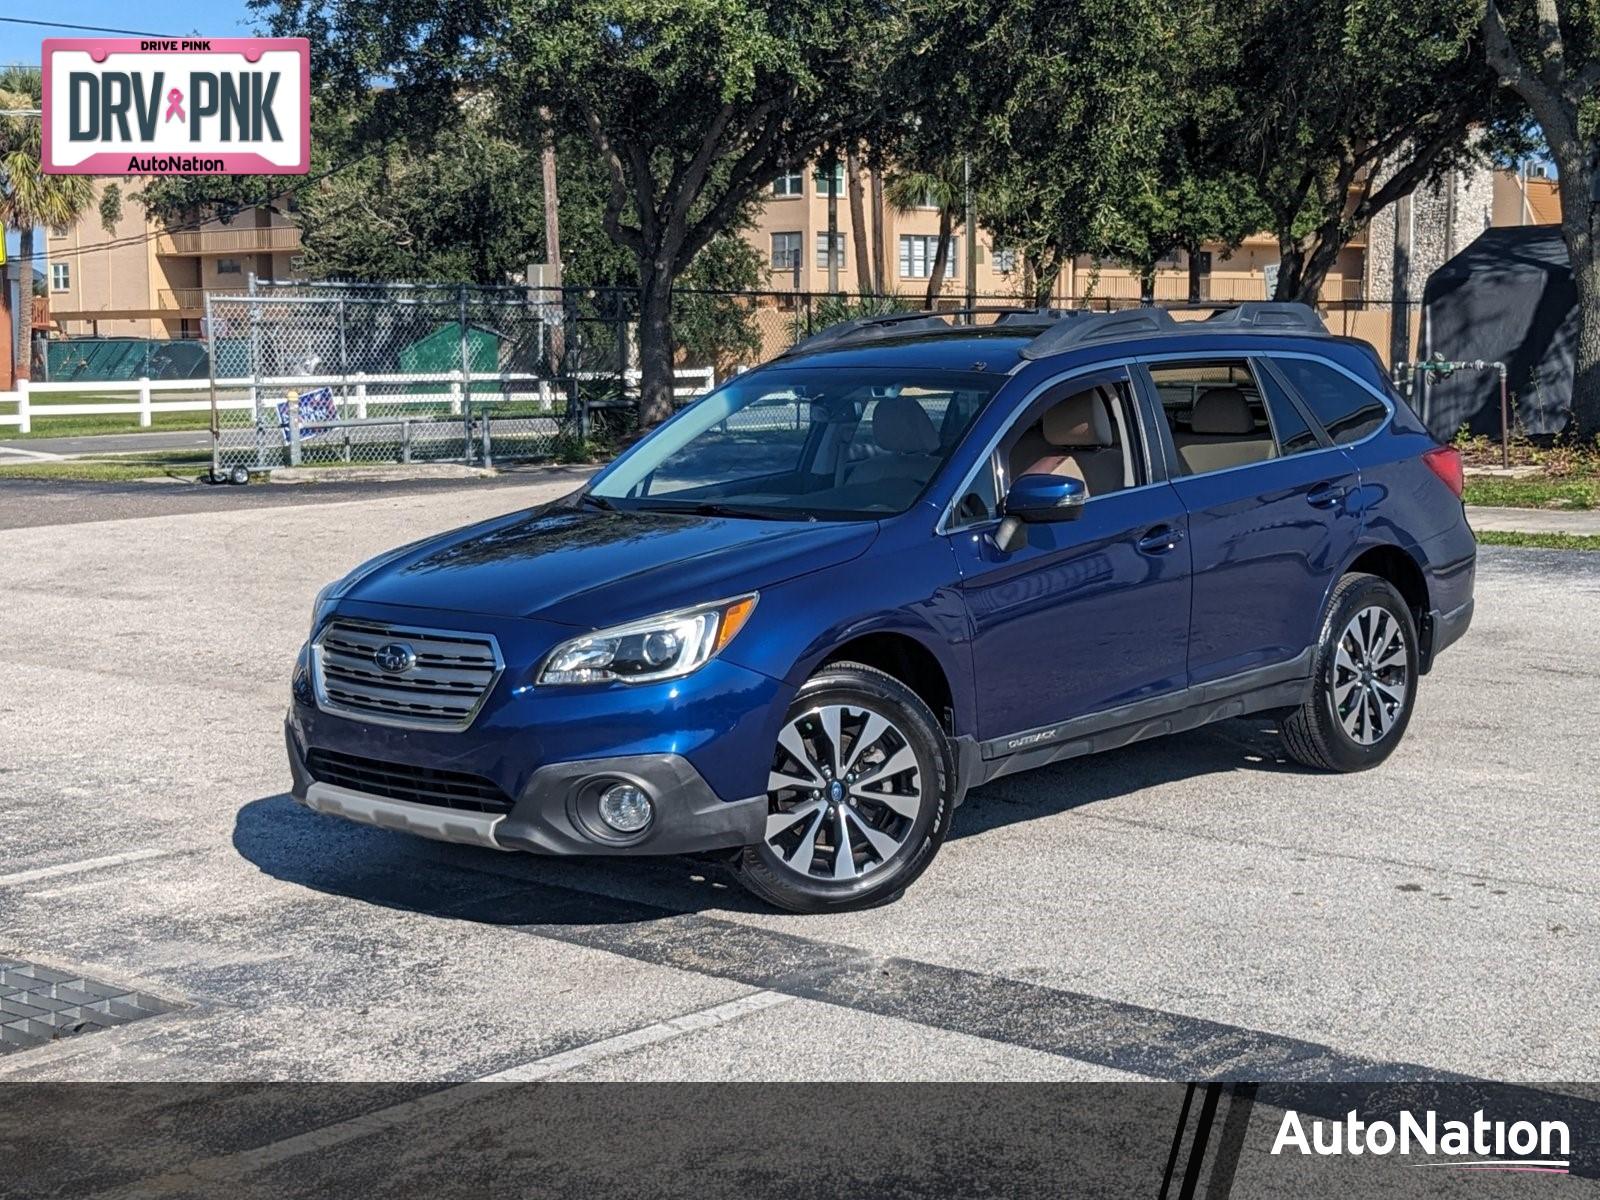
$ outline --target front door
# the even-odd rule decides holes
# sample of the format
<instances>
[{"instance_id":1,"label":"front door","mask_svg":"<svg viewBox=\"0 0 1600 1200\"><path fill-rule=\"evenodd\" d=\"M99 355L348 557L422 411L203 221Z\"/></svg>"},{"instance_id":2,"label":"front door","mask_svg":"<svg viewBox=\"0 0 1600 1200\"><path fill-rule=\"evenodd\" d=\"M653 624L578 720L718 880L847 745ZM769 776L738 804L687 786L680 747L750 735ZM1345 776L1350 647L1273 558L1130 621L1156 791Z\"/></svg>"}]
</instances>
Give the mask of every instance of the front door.
<instances>
[{"instance_id":1,"label":"front door","mask_svg":"<svg viewBox=\"0 0 1600 1200\"><path fill-rule=\"evenodd\" d=\"M1191 684L1204 684L1263 668L1295 663L1316 642L1325 596L1355 545L1362 521L1354 506L1360 478L1350 458L1318 429L1269 372L1243 357L1147 362L1148 379L1164 413L1174 487L1187 510L1194 578L1188 666Z\"/></svg>"},{"instance_id":2,"label":"front door","mask_svg":"<svg viewBox=\"0 0 1600 1200\"><path fill-rule=\"evenodd\" d=\"M1121 370L1074 378L1047 389L1022 415L999 444L993 464L993 483L961 498L956 510L969 523L949 533L972 626L972 651L980 740L1002 739L1184 687L1189 620L1190 556L1184 503L1149 460L1127 372ZM1018 475L1040 471L1074 474L1085 481L1090 497L1075 521L1026 525L1026 543L1008 552L996 544L997 513L995 500Z\"/></svg>"}]
</instances>

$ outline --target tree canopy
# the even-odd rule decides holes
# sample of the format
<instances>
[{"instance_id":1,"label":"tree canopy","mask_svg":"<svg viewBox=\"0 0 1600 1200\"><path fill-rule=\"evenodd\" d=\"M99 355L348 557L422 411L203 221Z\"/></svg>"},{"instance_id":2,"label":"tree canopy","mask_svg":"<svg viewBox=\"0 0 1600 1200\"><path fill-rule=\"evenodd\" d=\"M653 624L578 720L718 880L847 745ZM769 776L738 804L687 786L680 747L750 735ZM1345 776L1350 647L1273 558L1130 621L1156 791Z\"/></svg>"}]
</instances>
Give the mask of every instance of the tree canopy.
<instances>
[{"instance_id":1,"label":"tree canopy","mask_svg":"<svg viewBox=\"0 0 1600 1200\"><path fill-rule=\"evenodd\" d=\"M1381 208L1489 144L1476 131L1528 112L1579 146L1592 142L1591 3L1512 0L1498 6L1503 54L1487 31L1484 0L905 0L681 0L253 0L275 33L310 36L317 70L313 175L282 196L304 228L308 267L325 275L502 280L543 255L538 149L553 138L559 166L566 280L637 288L646 423L669 411L673 347L688 329L710 327L674 294L714 279L757 282L762 265L738 240L772 178L820 157L844 157L860 290L882 290L864 216L860 162L893 179L891 204L941 181L941 252L964 217L956 183L970 162L979 224L1025 263L1023 290L1045 303L1064 264L1078 255L1132 265L1151 294L1157 264L1188 250L1192 273L1201 246L1233 247L1263 228L1279 242L1278 298L1316 299L1341 250ZM283 188L283 180L154 180L144 195L164 215L226 212ZM1534 82L1569 106L1563 117ZM1552 59L1548 28L1563 47Z\"/></svg>"}]
</instances>

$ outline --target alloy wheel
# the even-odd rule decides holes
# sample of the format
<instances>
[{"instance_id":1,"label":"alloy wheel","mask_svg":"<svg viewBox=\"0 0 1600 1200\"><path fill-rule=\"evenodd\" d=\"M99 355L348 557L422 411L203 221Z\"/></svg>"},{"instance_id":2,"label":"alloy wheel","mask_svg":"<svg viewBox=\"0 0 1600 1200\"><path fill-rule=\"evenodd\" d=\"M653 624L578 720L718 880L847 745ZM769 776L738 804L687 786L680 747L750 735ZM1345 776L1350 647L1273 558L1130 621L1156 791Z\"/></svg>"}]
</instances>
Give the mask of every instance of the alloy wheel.
<instances>
[{"instance_id":1,"label":"alloy wheel","mask_svg":"<svg viewBox=\"0 0 1600 1200\"><path fill-rule=\"evenodd\" d=\"M1386 737L1405 708L1408 684L1406 632L1402 621L1386 608L1374 605L1363 608L1353 616L1339 639L1332 668L1332 696L1334 711L1346 734L1359 745L1370 746Z\"/></svg>"},{"instance_id":2,"label":"alloy wheel","mask_svg":"<svg viewBox=\"0 0 1600 1200\"><path fill-rule=\"evenodd\" d=\"M923 804L923 779L915 752L905 733L890 719L862 705L838 704L814 707L790 720L781 731L769 778L766 844L787 870L812 880L850 882L879 870L906 844Z\"/></svg>"}]
</instances>

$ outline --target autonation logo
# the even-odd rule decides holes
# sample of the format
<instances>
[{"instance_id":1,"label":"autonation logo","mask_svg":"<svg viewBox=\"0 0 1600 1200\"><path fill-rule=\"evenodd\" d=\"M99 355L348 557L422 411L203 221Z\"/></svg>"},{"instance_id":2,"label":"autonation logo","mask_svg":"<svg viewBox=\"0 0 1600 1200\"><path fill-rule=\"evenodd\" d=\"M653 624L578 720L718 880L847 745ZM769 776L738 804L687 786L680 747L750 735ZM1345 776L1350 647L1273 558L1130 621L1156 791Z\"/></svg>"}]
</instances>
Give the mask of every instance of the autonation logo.
<instances>
[{"instance_id":1,"label":"autonation logo","mask_svg":"<svg viewBox=\"0 0 1600 1200\"><path fill-rule=\"evenodd\" d=\"M1353 1109L1340 1121L1311 1120L1308 1125L1295 1110L1286 1110L1271 1152L1276 1155L1295 1150L1304 1155L1333 1156L1444 1155L1461 1160L1407 1165L1448 1167L1469 1170L1569 1174L1570 1132L1564 1121L1490 1121L1481 1109L1475 1112L1470 1122L1452 1119L1441 1122L1432 1109L1419 1116L1410 1111L1400 1111L1396 1120L1362 1121Z\"/></svg>"}]
</instances>

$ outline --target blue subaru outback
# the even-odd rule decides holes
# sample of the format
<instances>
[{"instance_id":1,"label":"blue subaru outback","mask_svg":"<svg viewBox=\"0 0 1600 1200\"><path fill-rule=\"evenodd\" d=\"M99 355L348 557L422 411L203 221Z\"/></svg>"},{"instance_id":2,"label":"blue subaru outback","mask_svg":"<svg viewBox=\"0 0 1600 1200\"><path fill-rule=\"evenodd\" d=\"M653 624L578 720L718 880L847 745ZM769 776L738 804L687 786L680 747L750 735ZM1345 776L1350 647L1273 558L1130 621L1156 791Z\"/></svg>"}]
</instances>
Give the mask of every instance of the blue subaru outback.
<instances>
[{"instance_id":1,"label":"blue subaru outback","mask_svg":"<svg viewBox=\"0 0 1600 1200\"><path fill-rule=\"evenodd\" d=\"M318 812L479 847L570 855L724 853L759 897L797 911L840 909L893 898L930 865L968 788L1014 772L1243 714L1276 714L1288 756L1312 768L1352 772L1382 763L1404 735L1423 675L1472 618L1475 542L1464 517L1460 457L1434 440L1393 389L1369 345L1328 335L1310 308L1257 302L1186 321L1158 308L1106 314L1027 310L866 318L829 329L687 407L566 499L421 541L372 560L321 592L294 676L286 733L296 799Z\"/></svg>"}]
</instances>

